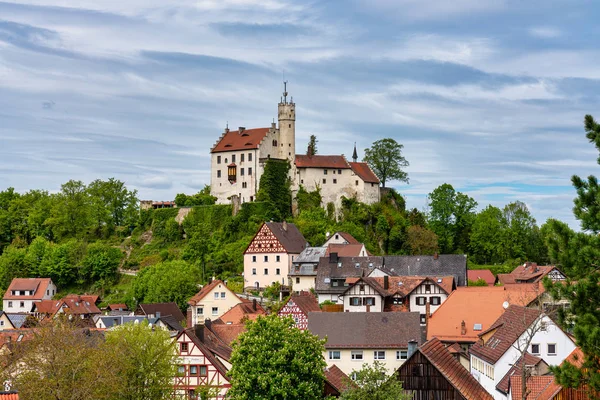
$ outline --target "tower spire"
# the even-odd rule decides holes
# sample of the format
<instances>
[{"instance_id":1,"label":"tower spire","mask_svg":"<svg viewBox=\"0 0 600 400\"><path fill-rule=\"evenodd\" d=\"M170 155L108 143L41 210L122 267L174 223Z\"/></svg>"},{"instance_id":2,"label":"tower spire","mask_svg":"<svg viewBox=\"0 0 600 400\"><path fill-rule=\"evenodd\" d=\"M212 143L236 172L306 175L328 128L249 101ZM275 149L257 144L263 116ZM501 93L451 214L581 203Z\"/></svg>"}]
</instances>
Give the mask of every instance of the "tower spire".
<instances>
[{"instance_id":1,"label":"tower spire","mask_svg":"<svg viewBox=\"0 0 600 400\"><path fill-rule=\"evenodd\" d=\"M352 159L353 157L353 162L357 162L358 159L356 147L356 141L354 144L354 149Z\"/></svg>"},{"instance_id":2,"label":"tower spire","mask_svg":"<svg viewBox=\"0 0 600 400\"><path fill-rule=\"evenodd\" d=\"M284 104L287 104L287 94L288 96L287 87L287 81L282 82L284 83L284 89L283 96Z\"/></svg>"}]
</instances>

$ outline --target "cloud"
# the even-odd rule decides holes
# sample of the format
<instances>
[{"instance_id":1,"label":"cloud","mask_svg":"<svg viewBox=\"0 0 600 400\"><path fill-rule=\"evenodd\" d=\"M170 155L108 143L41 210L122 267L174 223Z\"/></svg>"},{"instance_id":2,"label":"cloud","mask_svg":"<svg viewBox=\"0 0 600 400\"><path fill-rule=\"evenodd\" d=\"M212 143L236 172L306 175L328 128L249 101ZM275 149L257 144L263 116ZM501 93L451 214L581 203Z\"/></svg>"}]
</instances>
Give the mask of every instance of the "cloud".
<instances>
[{"instance_id":1,"label":"cloud","mask_svg":"<svg viewBox=\"0 0 600 400\"><path fill-rule=\"evenodd\" d=\"M170 189L173 185L172 181L166 176L149 176L142 179L135 184L141 187L155 189Z\"/></svg>"},{"instance_id":2,"label":"cloud","mask_svg":"<svg viewBox=\"0 0 600 400\"><path fill-rule=\"evenodd\" d=\"M548 39L557 38L562 36L562 32L558 29L553 27L541 26L536 26L538 27L533 27L529 29L529 34L535 37L544 39Z\"/></svg>"}]
</instances>

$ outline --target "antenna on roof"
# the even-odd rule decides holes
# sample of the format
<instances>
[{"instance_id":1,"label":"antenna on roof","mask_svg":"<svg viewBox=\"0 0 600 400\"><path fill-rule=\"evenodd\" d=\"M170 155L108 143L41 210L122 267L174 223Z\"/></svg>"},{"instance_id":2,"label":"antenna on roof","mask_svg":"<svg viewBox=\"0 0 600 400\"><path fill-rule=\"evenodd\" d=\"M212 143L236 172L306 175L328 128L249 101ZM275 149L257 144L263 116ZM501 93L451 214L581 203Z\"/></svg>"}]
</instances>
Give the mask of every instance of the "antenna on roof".
<instances>
[{"instance_id":1,"label":"antenna on roof","mask_svg":"<svg viewBox=\"0 0 600 400\"><path fill-rule=\"evenodd\" d=\"M283 94L284 104L287 104L287 94L288 96L287 87L287 81L284 80L284 90Z\"/></svg>"}]
</instances>

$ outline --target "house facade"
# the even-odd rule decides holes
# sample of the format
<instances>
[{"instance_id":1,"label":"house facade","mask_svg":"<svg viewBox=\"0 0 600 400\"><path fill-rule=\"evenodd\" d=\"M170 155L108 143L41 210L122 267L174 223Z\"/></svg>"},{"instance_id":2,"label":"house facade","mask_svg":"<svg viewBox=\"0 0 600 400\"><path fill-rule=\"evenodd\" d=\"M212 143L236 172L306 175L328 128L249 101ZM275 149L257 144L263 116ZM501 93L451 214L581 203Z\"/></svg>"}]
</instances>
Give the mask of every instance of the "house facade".
<instances>
[{"instance_id":1,"label":"house facade","mask_svg":"<svg viewBox=\"0 0 600 400\"><path fill-rule=\"evenodd\" d=\"M327 249L326 247L306 247L292 263L292 267L289 272L289 283L294 292L298 293L304 291L309 291L314 288L316 283L317 269L320 258L326 255L325 254Z\"/></svg>"},{"instance_id":2,"label":"house facade","mask_svg":"<svg viewBox=\"0 0 600 400\"><path fill-rule=\"evenodd\" d=\"M278 312L278 316L282 317L291 316L294 320L296 327L302 330L308 329L308 314L311 312L321 312L320 308L316 298L310 293L293 294Z\"/></svg>"},{"instance_id":3,"label":"house facade","mask_svg":"<svg viewBox=\"0 0 600 400\"><path fill-rule=\"evenodd\" d=\"M244 253L244 287L248 290L262 290L273 283L278 282L283 285L287 285L289 272L293 262L308 245L303 236L295 225L285 221L281 223L275 222L264 222Z\"/></svg>"},{"instance_id":4,"label":"house facade","mask_svg":"<svg viewBox=\"0 0 600 400\"><path fill-rule=\"evenodd\" d=\"M200 324L204 324L205 320L215 320L219 318L235 306L243 302L234 292L229 289L223 281L219 280L215 280L206 285L195 295L188 301L190 312L191 310L191 325Z\"/></svg>"},{"instance_id":5,"label":"house facade","mask_svg":"<svg viewBox=\"0 0 600 400\"><path fill-rule=\"evenodd\" d=\"M3 300L3 310L8 313L31 313L34 303L44 300L50 300L56 293L57 289L50 278L14 278L4 295Z\"/></svg>"}]
</instances>

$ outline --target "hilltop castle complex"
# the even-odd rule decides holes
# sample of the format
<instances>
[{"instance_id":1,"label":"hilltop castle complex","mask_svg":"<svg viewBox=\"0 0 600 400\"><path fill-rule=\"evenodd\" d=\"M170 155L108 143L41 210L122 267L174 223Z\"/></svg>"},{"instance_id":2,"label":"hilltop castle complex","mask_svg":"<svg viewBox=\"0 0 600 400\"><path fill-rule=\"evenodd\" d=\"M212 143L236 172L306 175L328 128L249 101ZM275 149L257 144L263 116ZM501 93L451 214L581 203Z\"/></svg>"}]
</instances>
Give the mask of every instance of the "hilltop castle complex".
<instances>
[{"instance_id":1,"label":"hilltop castle complex","mask_svg":"<svg viewBox=\"0 0 600 400\"><path fill-rule=\"evenodd\" d=\"M236 131L230 131L228 127L211 150L211 194L216 197L219 204L230 203L232 196L237 196L241 203L254 201L259 188L259 183L266 161L270 159L289 160L291 167L289 172L294 196L301 185L310 192L320 187L323 206L331 202L339 209L342 196L349 198L355 197L359 201L370 204L380 200L379 180L367 164L357 161L356 147L354 148L353 161L349 162L343 155L311 155L297 154L295 139L296 105L291 97L289 102L285 85L284 92L278 107L278 126L274 121L270 127L248 129L241 127Z\"/></svg>"}]
</instances>

